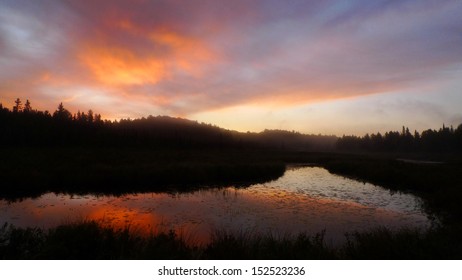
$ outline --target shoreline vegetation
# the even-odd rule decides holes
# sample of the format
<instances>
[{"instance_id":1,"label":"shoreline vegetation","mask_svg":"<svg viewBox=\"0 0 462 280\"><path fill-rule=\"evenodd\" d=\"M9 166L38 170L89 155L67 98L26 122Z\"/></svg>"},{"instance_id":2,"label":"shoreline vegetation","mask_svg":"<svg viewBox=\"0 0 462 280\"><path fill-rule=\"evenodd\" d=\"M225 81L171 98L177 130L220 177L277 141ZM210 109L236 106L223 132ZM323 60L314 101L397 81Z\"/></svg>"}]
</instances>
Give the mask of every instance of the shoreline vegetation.
<instances>
[{"instance_id":1,"label":"shoreline vegetation","mask_svg":"<svg viewBox=\"0 0 462 280\"><path fill-rule=\"evenodd\" d=\"M444 227L432 228L425 231L414 229L402 229L395 231L384 228L379 228L363 232L345 233L345 243L335 247L327 244L324 238L324 231L313 235L301 234L290 236L277 236L247 233L233 234L218 231L213 234L209 244L192 244L186 236L179 236L174 230L147 235L143 235L128 226L121 229L101 225L96 221L82 221L62 225L46 230L38 228L18 228L5 224L0 229L0 259L161 259L300 259L352 259L365 260L428 259L462 259L462 244L456 240L460 240L461 227Z\"/></svg>"},{"instance_id":2,"label":"shoreline vegetation","mask_svg":"<svg viewBox=\"0 0 462 280\"><path fill-rule=\"evenodd\" d=\"M461 258L461 247L462 179L462 125L412 133L404 126L401 132L376 133L362 137L309 135L279 130L266 130L260 133L242 133L184 119L161 116L131 120L107 121L91 111L72 114L61 103L53 114L32 109L29 100L23 105L18 98L12 110L0 106L0 199L12 201L28 197L36 197L48 192L84 194L119 194L141 192L172 192L193 191L205 186L212 187L231 186L242 187L276 179L284 174L287 164L309 164L326 168L329 172L378 185L397 192L410 192L422 198L425 211L430 215L435 215L443 222L440 227L421 232L414 229L405 229L395 232L385 229L351 234L344 246L339 248L327 248L321 235L278 238L267 236L234 236L224 233L211 243L212 247L190 247L173 232L149 237L141 237L130 231L108 228L91 221L62 226L48 230L27 228L21 229L5 225L0 232L0 259L55 258L89 259L96 258L116 259L131 258L182 258L191 259L214 258L388 259L434 259ZM66 252L74 235L84 237L75 239L83 248L99 238L103 246L89 256L83 251Z\"/></svg>"}]
</instances>

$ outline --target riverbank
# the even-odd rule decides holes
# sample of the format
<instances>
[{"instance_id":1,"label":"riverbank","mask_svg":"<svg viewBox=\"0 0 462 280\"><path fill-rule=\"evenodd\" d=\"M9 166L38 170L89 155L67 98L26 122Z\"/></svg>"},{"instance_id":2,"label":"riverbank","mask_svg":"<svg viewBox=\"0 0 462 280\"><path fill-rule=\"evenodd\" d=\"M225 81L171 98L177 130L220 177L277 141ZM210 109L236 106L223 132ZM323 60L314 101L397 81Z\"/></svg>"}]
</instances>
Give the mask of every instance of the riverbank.
<instances>
[{"instance_id":1,"label":"riverbank","mask_svg":"<svg viewBox=\"0 0 462 280\"><path fill-rule=\"evenodd\" d=\"M393 157L382 157L367 155L349 155L345 156L335 156L323 158L317 162L331 173L374 184L387 188L391 191L408 192L413 194L422 198L424 202L424 208L429 214L438 216L442 221L448 224L457 224L461 223L460 218L462 214L462 206L460 203L462 196L462 161L455 157L446 160L437 164L422 164L411 161L403 161L399 158Z\"/></svg>"},{"instance_id":2,"label":"riverbank","mask_svg":"<svg viewBox=\"0 0 462 280\"><path fill-rule=\"evenodd\" d=\"M82 194L86 193L99 194L118 194L142 192L193 191L199 188L227 186L245 186L275 179L283 175L285 171L285 164L281 161L274 158L270 160L260 155L265 152L234 150L225 151L219 150L174 150L138 149L118 149L112 148L102 149L74 148L17 148L1 149L0 174L0 197L11 200L29 197L36 197L48 192Z\"/></svg>"},{"instance_id":3,"label":"riverbank","mask_svg":"<svg viewBox=\"0 0 462 280\"><path fill-rule=\"evenodd\" d=\"M462 247L459 239L462 232L461 228L438 228L422 231L411 229L403 229L395 232L382 228L362 233L358 232L347 234L343 245L334 248L326 245L322 232L315 235L302 234L295 236L276 237L269 235L246 234L234 235L217 231L208 245L198 244L192 245L187 242L187 238L172 231L144 236L129 227L119 229L103 226L94 221L85 221L60 226L46 230L35 228L16 228L5 224L0 230L0 259L365 259L369 260L380 259L462 259Z\"/></svg>"}]
</instances>

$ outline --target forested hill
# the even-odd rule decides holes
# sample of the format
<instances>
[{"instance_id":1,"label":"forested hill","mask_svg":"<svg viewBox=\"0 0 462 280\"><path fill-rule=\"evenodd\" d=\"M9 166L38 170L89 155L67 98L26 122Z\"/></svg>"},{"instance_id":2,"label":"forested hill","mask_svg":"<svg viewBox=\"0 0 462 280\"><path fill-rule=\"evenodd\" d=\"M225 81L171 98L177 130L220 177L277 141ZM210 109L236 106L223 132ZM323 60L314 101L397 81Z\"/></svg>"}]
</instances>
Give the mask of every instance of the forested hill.
<instances>
[{"instance_id":1,"label":"forested hill","mask_svg":"<svg viewBox=\"0 0 462 280\"><path fill-rule=\"evenodd\" d=\"M437 130L428 129L420 133L416 131L412 133L404 126L401 131L392 131L384 133L368 134L362 137L354 136L344 136L339 138L335 136L309 135L293 131L277 130L265 130L259 133L249 132L245 133L224 129L213 125L185 119L165 116L150 116L137 119L124 119L117 121L103 120L100 115L92 111L72 113L65 108L61 102L54 112L34 110L28 100L23 105L21 100L17 99L14 106L11 110L0 105L0 146L28 146L35 147L46 146L50 147L58 146L137 147L184 149L257 149L264 148L292 151L324 151L361 152L383 152L442 153L462 152L462 124L456 128L444 126Z\"/></svg>"},{"instance_id":2,"label":"forested hill","mask_svg":"<svg viewBox=\"0 0 462 280\"><path fill-rule=\"evenodd\" d=\"M184 119L165 116L150 116L138 119L124 119L117 121L103 120L99 114L95 114L93 111L72 113L65 108L61 102L54 112L42 111L33 109L28 99L23 106L21 99L17 99L14 106L11 110L0 105L0 146L92 146L139 147L185 149L207 148L226 149L249 149L264 148L305 151L332 150L337 140L336 136L308 135L280 130L266 130L260 133L243 133L225 129L212 125Z\"/></svg>"}]
</instances>

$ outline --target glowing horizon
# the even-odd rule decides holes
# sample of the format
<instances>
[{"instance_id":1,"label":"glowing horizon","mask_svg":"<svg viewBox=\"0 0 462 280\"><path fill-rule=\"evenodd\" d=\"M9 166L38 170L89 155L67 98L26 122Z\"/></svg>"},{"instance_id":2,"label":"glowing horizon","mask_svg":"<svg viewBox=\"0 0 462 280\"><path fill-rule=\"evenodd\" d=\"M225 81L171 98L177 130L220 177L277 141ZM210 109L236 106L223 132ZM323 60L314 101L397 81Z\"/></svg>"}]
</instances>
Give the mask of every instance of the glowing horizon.
<instances>
[{"instance_id":1,"label":"glowing horizon","mask_svg":"<svg viewBox=\"0 0 462 280\"><path fill-rule=\"evenodd\" d=\"M462 35L462 1L395 1L293 1L289 3L276 1L219 1L203 0L182 2L170 1L100 1L91 4L83 1L24 1L2 0L0 4L0 103L10 108L16 98L29 99L35 109L54 111L60 101L73 112L91 109L107 119L134 118L152 115L168 115L196 120L240 131L260 131L264 129L282 129L319 134L364 134L398 129L403 125L419 130L462 124Z\"/></svg>"}]
</instances>

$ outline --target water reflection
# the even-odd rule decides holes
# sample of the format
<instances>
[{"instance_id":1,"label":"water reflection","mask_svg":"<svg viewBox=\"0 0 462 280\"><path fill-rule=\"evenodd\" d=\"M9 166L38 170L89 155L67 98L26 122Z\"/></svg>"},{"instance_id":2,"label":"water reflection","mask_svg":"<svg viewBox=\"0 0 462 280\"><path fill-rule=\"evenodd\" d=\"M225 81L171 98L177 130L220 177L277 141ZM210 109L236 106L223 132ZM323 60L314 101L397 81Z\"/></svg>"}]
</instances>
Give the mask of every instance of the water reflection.
<instances>
[{"instance_id":1,"label":"water reflection","mask_svg":"<svg viewBox=\"0 0 462 280\"><path fill-rule=\"evenodd\" d=\"M330 174L324 169L315 167L291 168L278 180L264 184L257 184L245 189L236 189L232 187L221 189L204 189L191 193L179 194L151 193L128 195L119 197L109 196L46 194L36 199L28 199L14 203L0 202L0 221L22 226L52 227L67 222L82 219L98 220L105 224L118 227L129 226L145 233L173 229L198 242L206 242L213 231L218 229L234 232L257 232L279 234L294 234L300 232L316 233L325 229L327 239L333 242L343 239L344 232L380 226L395 228L406 226L426 227L430 222L420 209L418 198L408 194L393 194L382 188Z\"/></svg>"}]
</instances>

